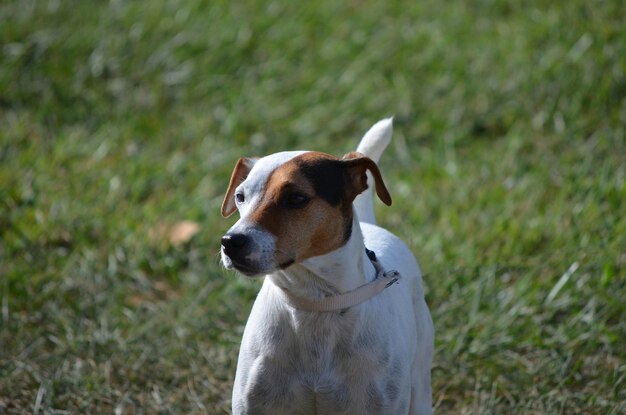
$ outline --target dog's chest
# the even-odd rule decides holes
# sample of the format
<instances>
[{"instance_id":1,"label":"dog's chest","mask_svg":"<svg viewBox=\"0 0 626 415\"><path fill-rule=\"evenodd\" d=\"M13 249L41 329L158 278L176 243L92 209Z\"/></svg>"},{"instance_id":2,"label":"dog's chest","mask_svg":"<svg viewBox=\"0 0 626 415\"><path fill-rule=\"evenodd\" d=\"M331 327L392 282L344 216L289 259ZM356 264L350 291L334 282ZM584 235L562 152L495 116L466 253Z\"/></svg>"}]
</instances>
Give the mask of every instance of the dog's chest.
<instances>
[{"instance_id":1,"label":"dog's chest","mask_svg":"<svg viewBox=\"0 0 626 415\"><path fill-rule=\"evenodd\" d=\"M344 314L322 314L312 318L293 318L287 329L284 320L270 325L251 339L254 343L267 345L253 359L245 386L246 404L253 413L325 414L360 413L395 413L406 404L404 385L408 385L409 369L401 363L406 359L405 350L389 343L389 338L376 330L377 325L365 324L349 312Z\"/></svg>"}]
</instances>

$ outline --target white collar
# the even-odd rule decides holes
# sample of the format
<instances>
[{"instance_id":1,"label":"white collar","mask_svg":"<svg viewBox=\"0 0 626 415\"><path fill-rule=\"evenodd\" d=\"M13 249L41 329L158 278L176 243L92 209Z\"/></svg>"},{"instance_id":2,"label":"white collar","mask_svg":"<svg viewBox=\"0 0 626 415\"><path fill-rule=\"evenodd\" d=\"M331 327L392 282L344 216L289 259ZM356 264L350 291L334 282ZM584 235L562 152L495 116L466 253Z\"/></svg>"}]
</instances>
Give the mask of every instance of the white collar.
<instances>
[{"instance_id":1,"label":"white collar","mask_svg":"<svg viewBox=\"0 0 626 415\"><path fill-rule=\"evenodd\" d=\"M307 311L328 312L346 309L364 302L377 295L395 283L400 279L400 274L396 271L391 271L385 272L377 260L370 259L372 264L375 268L377 273L374 280L355 289L344 293L319 299L312 299L299 297L284 289L276 285L278 292L284 301L292 307L300 310Z\"/></svg>"}]
</instances>

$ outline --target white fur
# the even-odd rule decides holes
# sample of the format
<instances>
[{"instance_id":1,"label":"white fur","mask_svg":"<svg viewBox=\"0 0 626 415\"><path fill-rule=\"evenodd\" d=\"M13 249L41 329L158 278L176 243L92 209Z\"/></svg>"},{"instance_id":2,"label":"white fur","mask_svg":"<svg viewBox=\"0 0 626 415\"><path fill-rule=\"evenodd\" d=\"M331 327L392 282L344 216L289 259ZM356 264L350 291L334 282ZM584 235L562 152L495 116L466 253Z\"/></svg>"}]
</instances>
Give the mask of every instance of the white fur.
<instances>
[{"instance_id":1,"label":"white fur","mask_svg":"<svg viewBox=\"0 0 626 415\"><path fill-rule=\"evenodd\" d=\"M352 235L345 245L334 251L268 274L254 304L243 335L233 393L233 414L303 415L316 414L396 414L427 415L432 413L430 375L434 333L430 314L424 299L420 270L414 256L400 240L389 232L373 224L373 210L367 224L359 221L358 217L369 215L366 201L371 208L371 191L362 203L355 203ZM375 252L383 268L401 272L400 282L367 301L342 312L309 312L293 309L282 301L276 290L285 289L301 297L318 298L352 290L372 280L376 273L365 252L366 246ZM239 208L242 216L234 227L253 226L245 220L256 204L253 193L259 192L271 171L299 153L278 153L259 160L242 186L246 192L251 192L251 198ZM379 157L391 134L391 120L384 120L375 125L364 138L358 150L374 158ZM260 230L261 246L272 241Z\"/></svg>"}]
</instances>

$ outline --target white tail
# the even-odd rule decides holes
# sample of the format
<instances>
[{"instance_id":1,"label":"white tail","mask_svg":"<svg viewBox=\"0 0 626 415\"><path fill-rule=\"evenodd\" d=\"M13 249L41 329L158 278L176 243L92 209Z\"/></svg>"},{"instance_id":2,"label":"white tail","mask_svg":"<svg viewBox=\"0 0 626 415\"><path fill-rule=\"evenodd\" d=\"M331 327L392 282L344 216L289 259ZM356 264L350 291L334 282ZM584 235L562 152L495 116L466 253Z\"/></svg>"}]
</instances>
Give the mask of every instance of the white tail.
<instances>
[{"instance_id":1,"label":"white tail","mask_svg":"<svg viewBox=\"0 0 626 415\"><path fill-rule=\"evenodd\" d=\"M360 142L356 151L365 155L377 163L383 152L390 142L393 130L393 116L379 121L369 129ZM375 224L372 189L373 185L373 178L368 171L368 189L359 195L353 202L359 220L366 223Z\"/></svg>"}]
</instances>

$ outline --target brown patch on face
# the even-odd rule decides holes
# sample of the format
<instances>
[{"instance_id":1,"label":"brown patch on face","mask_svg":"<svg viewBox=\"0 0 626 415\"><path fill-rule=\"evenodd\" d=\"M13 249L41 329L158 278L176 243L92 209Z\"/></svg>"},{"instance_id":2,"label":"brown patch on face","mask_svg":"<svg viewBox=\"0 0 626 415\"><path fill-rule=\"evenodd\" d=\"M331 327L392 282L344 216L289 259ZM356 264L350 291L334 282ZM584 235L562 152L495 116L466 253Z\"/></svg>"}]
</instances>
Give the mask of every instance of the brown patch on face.
<instances>
[{"instance_id":1,"label":"brown patch on face","mask_svg":"<svg viewBox=\"0 0 626 415\"><path fill-rule=\"evenodd\" d=\"M266 184L263 201L250 216L250 220L258 224L276 236L276 250L275 259L278 264L285 265L330 252L344 245L347 240L352 220L352 200L346 191L346 176L342 161L330 155L314 152L310 152L298 156L279 167L270 176Z\"/></svg>"},{"instance_id":2,"label":"brown patch on face","mask_svg":"<svg viewBox=\"0 0 626 415\"><path fill-rule=\"evenodd\" d=\"M294 158L279 167L269 176L261 203L250 216L250 220L258 224L276 236L275 262L282 267L333 251L344 245L350 237L353 216L352 203L355 197L367 188L367 171L371 171L375 181L376 192L386 205L391 204L391 199L382 179L379 169L372 160L358 153L352 153L343 159L319 152L308 152Z\"/></svg>"}]
</instances>

